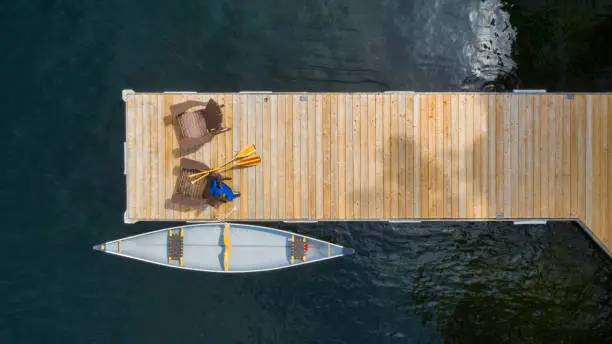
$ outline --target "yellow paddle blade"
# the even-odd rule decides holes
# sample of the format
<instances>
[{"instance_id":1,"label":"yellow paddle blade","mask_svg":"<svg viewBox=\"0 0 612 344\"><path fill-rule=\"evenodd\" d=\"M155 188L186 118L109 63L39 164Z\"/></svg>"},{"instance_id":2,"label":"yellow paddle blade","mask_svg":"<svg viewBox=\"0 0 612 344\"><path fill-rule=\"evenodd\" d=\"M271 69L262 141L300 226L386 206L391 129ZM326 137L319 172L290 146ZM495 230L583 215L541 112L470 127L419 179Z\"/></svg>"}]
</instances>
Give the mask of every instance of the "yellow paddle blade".
<instances>
[{"instance_id":1,"label":"yellow paddle blade","mask_svg":"<svg viewBox=\"0 0 612 344\"><path fill-rule=\"evenodd\" d=\"M254 144L250 144L239 151L233 159L226 163L216 168L215 168L208 170L190 174L189 177L191 178L205 174L208 174L213 172L218 171L237 160L245 158L250 155L254 154L256 152L256 148Z\"/></svg>"},{"instance_id":2,"label":"yellow paddle blade","mask_svg":"<svg viewBox=\"0 0 612 344\"><path fill-rule=\"evenodd\" d=\"M238 161L235 165L235 166L246 167L258 165L260 162L261 164L261 158L258 156L254 156Z\"/></svg>"},{"instance_id":3,"label":"yellow paddle blade","mask_svg":"<svg viewBox=\"0 0 612 344\"><path fill-rule=\"evenodd\" d=\"M254 144L250 144L242 149L236 154L236 158L239 159L241 159L253 154L256 152L256 148Z\"/></svg>"}]
</instances>

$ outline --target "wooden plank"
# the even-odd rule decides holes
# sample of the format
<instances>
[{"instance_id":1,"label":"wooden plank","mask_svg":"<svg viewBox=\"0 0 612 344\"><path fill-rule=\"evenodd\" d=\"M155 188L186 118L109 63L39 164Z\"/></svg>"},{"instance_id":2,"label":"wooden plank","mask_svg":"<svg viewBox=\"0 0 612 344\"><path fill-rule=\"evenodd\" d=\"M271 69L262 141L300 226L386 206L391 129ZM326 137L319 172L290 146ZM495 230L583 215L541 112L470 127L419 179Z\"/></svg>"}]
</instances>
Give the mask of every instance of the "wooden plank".
<instances>
[{"instance_id":1,"label":"wooden plank","mask_svg":"<svg viewBox=\"0 0 612 344\"><path fill-rule=\"evenodd\" d=\"M248 122L248 118L246 114L247 106L246 95L237 95L234 99L234 124L237 135L234 136L234 152L233 157L240 150L241 150L245 142L247 142ZM241 192L241 196L236 203L236 214L240 220L248 218L248 196L247 171L236 169L234 173L234 184L237 191Z\"/></svg>"},{"instance_id":2,"label":"wooden plank","mask_svg":"<svg viewBox=\"0 0 612 344\"><path fill-rule=\"evenodd\" d=\"M146 218L146 210L142 202L143 196L142 178L143 168L142 163L143 147L142 120L143 116L142 109L142 97L138 97L135 103L134 122L135 126L134 133L136 135L135 140L134 152L135 156L136 184L134 190L135 195L134 198L137 210L137 216L140 218Z\"/></svg>"},{"instance_id":3,"label":"wooden plank","mask_svg":"<svg viewBox=\"0 0 612 344\"><path fill-rule=\"evenodd\" d=\"M331 162L330 160L331 156L330 152L331 130L331 102L330 95L327 94L322 97L322 145L321 149L323 158L322 164L323 170L322 176L323 190L323 218L330 218L331 202Z\"/></svg>"},{"instance_id":4,"label":"wooden plank","mask_svg":"<svg viewBox=\"0 0 612 344\"><path fill-rule=\"evenodd\" d=\"M451 164L450 172L451 174L451 217L456 219L460 217L459 205L460 201L459 191L460 179L460 168L459 170L461 149L459 138L460 137L459 126L459 120L460 116L459 107L460 99L458 95L454 94L451 97L451 137L452 141Z\"/></svg>"},{"instance_id":5,"label":"wooden plank","mask_svg":"<svg viewBox=\"0 0 612 344\"><path fill-rule=\"evenodd\" d=\"M557 212L556 189L556 181L558 178L558 172L556 168L557 141L556 128L557 122L555 100L553 94L547 98L548 106L548 120L549 140L548 145L549 149L548 156L548 170L550 174L548 180L549 213L549 217L555 217Z\"/></svg>"},{"instance_id":6,"label":"wooden plank","mask_svg":"<svg viewBox=\"0 0 612 344\"><path fill-rule=\"evenodd\" d=\"M367 219L369 211L369 195L370 191L369 186L369 164L370 166L368 143L368 115L367 94L360 94L360 140L361 164L360 168L361 182L361 203L360 214L362 219Z\"/></svg>"},{"instance_id":7,"label":"wooden plank","mask_svg":"<svg viewBox=\"0 0 612 344\"><path fill-rule=\"evenodd\" d=\"M383 157L383 188L384 192L383 209L383 214L384 218L390 218L391 214L391 192L394 187L391 182L392 167L391 166L391 148L393 144L393 138L391 134L391 126L390 105L391 99L389 94L385 94L383 97L383 108L382 112L383 122Z\"/></svg>"},{"instance_id":8,"label":"wooden plank","mask_svg":"<svg viewBox=\"0 0 612 344\"><path fill-rule=\"evenodd\" d=\"M286 170L284 164L286 160L285 153L286 149L286 136L285 129L286 127L285 122L286 118L285 105L285 99L283 95L274 95L276 111L277 121L276 119L277 135L278 139L272 143L276 150L277 148L278 159L276 167L272 167L277 169L277 182L276 180L278 197L276 215L276 219L281 219L285 217L286 193ZM274 179L274 173L273 175L273 181Z\"/></svg>"},{"instance_id":9,"label":"wooden plank","mask_svg":"<svg viewBox=\"0 0 612 344\"><path fill-rule=\"evenodd\" d=\"M248 107L246 95L237 95L234 100L235 101L234 112L234 122L238 135L235 136L234 145L234 155L241 149L248 140L247 134L249 129L248 126L248 117L246 113ZM234 184L237 191L241 192L241 197L239 197L237 204L237 214L239 219L244 219L248 218L248 198L247 169L243 170L235 170L234 175Z\"/></svg>"},{"instance_id":10,"label":"wooden plank","mask_svg":"<svg viewBox=\"0 0 612 344\"><path fill-rule=\"evenodd\" d=\"M420 181L421 189L421 216L424 218L430 218L429 207L429 193L430 189L429 172L429 149L430 145L429 143L430 137L429 132L429 124L428 111L430 96L426 95L422 95L420 104L421 123L421 177Z\"/></svg>"},{"instance_id":11,"label":"wooden plank","mask_svg":"<svg viewBox=\"0 0 612 344\"><path fill-rule=\"evenodd\" d=\"M525 125L526 129L525 146L525 172L524 176L525 180L525 194L526 208L523 215L531 219L534 215L534 183L533 150L533 130L534 126L533 121L533 95L527 95L526 100L527 101L525 113Z\"/></svg>"},{"instance_id":12,"label":"wooden plank","mask_svg":"<svg viewBox=\"0 0 612 344\"><path fill-rule=\"evenodd\" d=\"M473 176L472 185L473 183L473 211L472 218L482 218L482 214L481 210L482 206L481 179L482 180L481 172L482 158L481 154L482 138L480 130L481 120L480 121L482 104L481 96L477 94L474 95L473 116Z\"/></svg>"},{"instance_id":13,"label":"wooden plank","mask_svg":"<svg viewBox=\"0 0 612 344\"><path fill-rule=\"evenodd\" d=\"M413 180L414 189L413 200L414 207L413 209L415 218L422 218L423 216L421 210L421 162L421 148L422 144L421 135L421 114L420 105L422 96L418 95L414 95L414 102L413 112L414 120L414 140L415 144L413 146L414 167Z\"/></svg>"},{"instance_id":14,"label":"wooden plank","mask_svg":"<svg viewBox=\"0 0 612 344\"><path fill-rule=\"evenodd\" d=\"M299 102L300 120L300 138L299 143L300 157L298 171L299 169L301 184L301 195L300 199L301 205L301 218L308 218L310 213L309 210L309 202L311 194L310 195L311 186L309 182L309 171L310 171L308 159L308 143L309 139L308 130L308 102L301 101Z\"/></svg>"},{"instance_id":15,"label":"wooden plank","mask_svg":"<svg viewBox=\"0 0 612 344\"><path fill-rule=\"evenodd\" d=\"M375 103L376 103L375 116L376 142L375 150L376 160L375 170L376 178L376 182L374 187L376 200L375 201L375 217L379 219L383 217L383 170L382 172L383 156L382 148L383 140L382 108L382 94L376 94ZM334 125L332 122L332 128ZM332 193L333 195L333 188Z\"/></svg>"},{"instance_id":16,"label":"wooden plank","mask_svg":"<svg viewBox=\"0 0 612 344\"><path fill-rule=\"evenodd\" d=\"M218 152L220 139L221 141L223 137L215 136L208 145L210 150L210 158L209 162L211 166L219 166L224 163L219 160ZM196 209L190 214L190 218L195 219L200 217L204 215L204 211ZM224 103L221 95L212 94L209 99L212 99L217 102L221 107ZM217 209L209 207L208 209L208 218L217 218Z\"/></svg>"},{"instance_id":17,"label":"wooden plank","mask_svg":"<svg viewBox=\"0 0 612 344\"><path fill-rule=\"evenodd\" d=\"M401 144L399 134L398 94L392 94L389 95L390 101L390 120L391 124L390 131L391 138L390 151L391 168L390 175L390 218L394 219L399 217L398 200L397 190L399 187L399 147Z\"/></svg>"},{"instance_id":18,"label":"wooden plank","mask_svg":"<svg viewBox=\"0 0 612 344\"><path fill-rule=\"evenodd\" d=\"M466 95L459 95L459 111L458 115L457 128L459 136L459 143L458 147L459 153L458 160L459 164L458 168L459 176L459 191L458 195L459 199L459 218L467 218L467 205L466 201L467 185L467 171L466 160L467 162L466 153L466 114L467 102L468 100Z\"/></svg>"},{"instance_id":19,"label":"wooden plank","mask_svg":"<svg viewBox=\"0 0 612 344\"><path fill-rule=\"evenodd\" d=\"M346 127L346 170L345 174L346 180L346 214L348 219L355 219L355 204L356 195L354 179L355 177L355 166L357 165L354 161L357 155L354 151L356 145L354 139L356 127L354 117L354 104L353 102L354 96L349 94L345 98L346 104L345 108L346 114L345 129Z\"/></svg>"},{"instance_id":20,"label":"wooden plank","mask_svg":"<svg viewBox=\"0 0 612 344\"><path fill-rule=\"evenodd\" d=\"M451 136L451 100L451 96L447 94L443 96L443 113L442 117L443 127L443 145L441 149L443 152L443 157L444 159L441 170L443 175L443 190L442 194L443 200L443 213L440 215L446 218L451 218L451 197L452 199L450 177L451 179L451 153L452 149Z\"/></svg>"},{"instance_id":21,"label":"wooden plank","mask_svg":"<svg viewBox=\"0 0 612 344\"><path fill-rule=\"evenodd\" d=\"M496 148L497 135L496 126L496 118L495 103L496 105L495 95L488 95L488 117L487 121L488 139L488 181L488 197L487 201L488 203L487 218L495 218L496 212L496 159L497 161Z\"/></svg>"},{"instance_id":22,"label":"wooden plank","mask_svg":"<svg viewBox=\"0 0 612 344\"><path fill-rule=\"evenodd\" d=\"M526 218L526 167L526 134L527 130L526 127L527 95L517 95L518 108L517 116L518 136L518 147L517 151L518 161L517 170L518 180L517 205L515 216L521 218Z\"/></svg>"},{"instance_id":23,"label":"wooden plank","mask_svg":"<svg viewBox=\"0 0 612 344\"><path fill-rule=\"evenodd\" d=\"M513 95L511 98L511 111L510 144L510 156L511 160L510 164L511 184L510 182L512 195L511 198L511 215L513 218L520 217L519 207L520 201L519 171L520 168L518 158L519 134L519 107L518 100L522 95Z\"/></svg>"},{"instance_id":24,"label":"wooden plank","mask_svg":"<svg viewBox=\"0 0 612 344\"><path fill-rule=\"evenodd\" d=\"M236 102L235 96L232 94L227 94L223 97L225 98L224 121L224 127L232 129L225 133L223 138L225 142L224 145L225 150L222 156L223 162L228 161L233 158L234 150L235 135L237 129L234 123L234 110ZM235 201L231 204L228 204L223 207L223 214L222 216L224 219L230 216L233 217L238 213L239 202ZM232 171L227 174L233 179L225 182L234 190L239 192L239 190L236 184L237 175L233 169Z\"/></svg>"},{"instance_id":25,"label":"wooden plank","mask_svg":"<svg viewBox=\"0 0 612 344\"><path fill-rule=\"evenodd\" d=\"M136 218L138 209L136 202L137 175L136 162L137 164L136 142L137 136L135 132L136 127L136 116L135 101L136 97L132 96L127 98L125 106L126 110L126 152L125 150L127 164L126 168L127 172L126 181L127 203L126 216L131 219Z\"/></svg>"},{"instance_id":26,"label":"wooden plank","mask_svg":"<svg viewBox=\"0 0 612 344\"><path fill-rule=\"evenodd\" d=\"M474 187L475 183L474 176L474 144L475 142L473 133L474 123L474 95L468 95L467 97L465 119L465 146L461 146L467 150L465 163L466 175L466 190L465 194L466 202L466 216L469 218L474 218Z\"/></svg>"},{"instance_id":27,"label":"wooden plank","mask_svg":"<svg viewBox=\"0 0 612 344\"><path fill-rule=\"evenodd\" d=\"M607 246L608 250L612 249L612 245L611 241L612 237L612 228L611 224L612 220L612 182L609 177L612 175L612 118L610 118L610 111L612 111L612 95L602 95L606 104L606 109L603 113L605 114L605 125L606 131L604 134L604 138L606 138L605 149L605 160L603 163L606 169L601 173L605 176L604 180L605 184L601 190L605 190L603 204L604 208L603 210L605 216L603 220L602 231L602 235L600 238Z\"/></svg>"},{"instance_id":28,"label":"wooden plank","mask_svg":"<svg viewBox=\"0 0 612 344\"><path fill-rule=\"evenodd\" d=\"M338 219L346 219L346 199L347 195L346 182L346 151L347 147L346 132L346 123L347 119L346 108L346 95L342 94L337 96L338 114L338 136L336 146L338 161L337 167L338 185Z\"/></svg>"},{"instance_id":29,"label":"wooden plank","mask_svg":"<svg viewBox=\"0 0 612 344\"><path fill-rule=\"evenodd\" d=\"M405 96L401 95L398 95L398 108L397 135L396 139L398 148L396 152L397 156L396 162L398 166L398 170L392 172L398 174L397 185L394 186L394 192L397 198L397 218L406 218L406 201L405 197L406 181L406 161L405 157L406 143L406 111Z\"/></svg>"},{"instance_id":30,"label":"wooden plank","mask_svg":"<svg viewBox=\"0 0 612 344\"><path fill-rule=\"evenodd\" d=\"M160 162L158 152L160 134L159 131L163 124L162 118L159 116L157 107L158 99L158 95L152 95L150 99L149 110L150 111L149 118L151 131L150 134L151 137L149 153L151 157L151 164L150 168L151 172L151 213L152 219L160 219L159 206L162 202L160 200L160 185L164 182L160 177L160 170L159 172Z\"/></svg>"},{"instance_id":31,"label":"wooden plank","mask_svg":"<svg viewBox=\"0 0 612 344\"><path fill-rule=\"evenodd\" d=\"M586 95L575 96L575 101L580 112L578 119L578 155L579 153L578 163L580 167L578 173L579 173L578 180L579 218L586 222L586 194L587 186L586 188L587 180L587 148L588 144L587 139L587 108Z\"/></svg>"},{"instance_id":32,"label":"wooden plank","mask_svg":"<svg viewBox=\"0 0 612 344\"><path fill-rule=\"evenodd\" d=\"M495 165L496 172L495 172L496 202L495 208L496 218L499 215L505 216L505 177L505 151L504 147L505 137L505 114L504 110L505 100L506 99L500 95L495 97L495 123L496 141L495 154L496 158Z\"/></svg>"},{"instance_id":33,"label":"wooden plank","mask_svg":"<svg viewBox=\"0 0 612 344\"><path fill-rule=\"evenodd\" d=\"M535 95L532 105L533 135L532 157L533 161L533 209L534 217L541 218L541 194L540 190L541 180L541 170L540 166L541 162L541 126L540 103L540 97Z\"/></svg>"},{"instance_id":34,"label":"wooden plank","mask_svg":"<svg viewBox=\"0 0 612 344\"><path fill-rule=\"evenodd\" d=\"M272 125L270 96L264 94L263 99L263 118L259 120L262 122L261 140L264 148L262 163L259 167L258 165L259 170L263 172L263 190L262 194L263 200L263 211L261 215L264 219L271 219L271 198L277 199L277 195L272 193L271 180L271 170L272 162L278 158L271 153L271 129Z\"/></svg>"},{"instance_id":35,"label":"wooden plank","mask_svg":"<svg viewBox=\"0 0 612 344\"><path fill-rule=\"evenodd\" d=\"M481 108L480 133L481 143L480 147L481 155L480 185L481 193L481 205L480 218L489 218L489 197L488 186L490 181L488 176L489 166L489 142L488 128L489 108L489 95L481 95Z\"/></svg>"},{"instance_id":36,"label":"wooden plank","mask_svg":"<svg viewBox=\"0 0 612 344\"><path fill-rule=\"evenodd\" d=\"M338 95L334 94L330 95L331 113L331 132L329 140L330 169L330 190L331 194L330 199L330 212L327 218L330 219L339 219L338 210L338 187L339 183L338 176L338 172L339 168L338 163L338 151L337 147L338 143Z\"/></svg>"},{"instance_id":37,"label":"wooden plank","mask_svg":"<svg viewBox=\"0 0 612 344\"><path fill-rule=\"evenodd\" d=\"M576 98L569 101L570 131L570 200L570 216L573 218L579 218L579 198L578 194L579 172L579 155L578 148L579 116L581 115L578 111L578 103Z\"/></svg>"},{"instance_id":38,"label":"wooden plank","mask_svg":"<svg viewBox=\"0 0 612 344\"><path fill-rule=\"evenodd\" d=\"M504 186L504 216L507 218L512 217L511 206L511 198L513 194L511 179L512 174L511 155L511 147L512 139L511 135L512 129L512 100L510 95L504 95L504 132L503 145L504 155L503 159L504 163Z\"/></svg>"},{"instance_id":39,"label":"wooden plank","mask_svg":"<svg viewBox=\"0 0 612 344\"><path fill-rule=\"evenodd\" d=\"M416 144L414 131L415 124L414 119L415 115L414 108L414 95L405 95L406 127L405 126L406 139L405 159L406 163L405 169L406 171L405 182L405 193L404 191L406 212L405 211L406 218L414 218L414 174L415 158L414 151Z\"/></svg>"},{"instance_id":40,"label":"wooden plank","mask_svg":"<svg viewBox=\"0 0 612 344\"><path fill-rule=\"evenodd\" d=\"M540 121L541 125L540 136L540 142L541 146L539 158L541 165L541 182L540 186L541 204L541 216L544 218L550 218L551 214L549 206L551 199L548 189L549 172L549 166L548 159L550 154L549 149L549 134L550 130L549 125L548 102L548 96L542 96L540 99Z\"/></svg>"},{"instance_id":41,"label":"wooden plank","mask_svg":"<svg viewBox=\"0 0 612 344\"><path fill-rule=\"evenodd\" d=\"M436 196L435 199L435 218L444 218L444 202L445 204L444 195L444 135L443 129L444 123L444 117L443 108L444 106L442 94L437 94L435 98L435 113L433 118L435 125L435 147L436 159L434 163L435 169L435 188L434 192Z\"/></svg>"},{"instance_id":42,"label":"wooden plank","mask_svg":"<svg viewBox=\"0 0 612 344\"><path fill-rule=\"evenodd\" d=\"M571 127L570 110L571 104L569 99L560 96L563 108L562 114L563 118L562 149L562 194L563 208L561 217L566 218L571 216L571 160L570 151Z\"/></svg>"},{"instance_id":43,"label":"wooden plank","mask_svg":"<svg viewBox=\"0 0 612 344\"><path fill-rule=\"evenodd\" d=\"M161 220L165 219L165 201L172 196L166 194L166 185L168 180L173 180L172 176L167 176L165 173L165 144L166 136L165 138L164 106L163 95L156 95L156 108L158 124L157 131L158 140L156 149L157 161L158 161L157 168L159 178L158 183L158 196L157 205L159 214L158 219Z\"/></svg>"},{"instance_id":44,"label":"wooden plank","mask_svg":"<svg viewBox=\"0 0 612 344\"><path fill-rule=\"evenodd\" d=\"M598 160L599 155L598 148L598 119L599 105L596 96L592 95L588 95L587 98L587 202L586 216L587 224L592 228L596 228L596 224L595 222L597 213L595 208L597 207L599 201L598 196L597 184L599 175Z\"/></svg>"},{"instance_id":45,"label":"wooden plank","mask_svg":"<svg viewBox=\"0 0 612 344\"><path fill-rule=\"evenodd\" d=\"M149 99L149 95L143 95L141 106L141 119L140 121L142 130L141 153L141 164L142 174L140 174L142 182L141 201L143 205L143 214L146 219L151 219L151 184L150 161L150 140L151 136L150 134L149 105L148 107Z\"/></svg>"},{"instance_id":46,"label":"wooden plank","mask_svg":"<svg viewBox=\"0 0 612 344\"><path fill-rule=\"evenodd\" d=\"M361 171L362 160L361 147L361 103L359 94L353 94L352 99L353 135L353 176L354 174L353 183L353 219L363 219L361 209L362 176Z\"/></svg>"},{"instance_id":47,"label":"wooden plank","mask_svg":"<svg viewBox=\"0 0 612 344\"><path fill-rule=\"evenodd\" d=\"M175 213L175 209L179 209L181 208L169 202L174 189L176 181L176 177L173 173L174 163L173 152L175 145L178 147L178 143L176 140L176 134L173 125L171 124L165 127L164 152L165 162L164 171L166 176L172 176L171 181L166 184L166 194L168 195L165 212L166 218L171 219L177 218L177 214ZM170 107L173 103L174 95L164 95L164 113L170 116Z\"/></svg>"},{"instance_id":48,"label":"wooden plank","mask_svg":"<svg viewBox=\"0 0 612 344\"><path fill-rule=\"evenodd\" d=\"M321 151L317 146L320 145L321 133L317 133L318 128L317 123L318 114L321 112L320 96L316 95L312 95L308 97L308 158L307 162L304 162L308 167L308 176L310 188L307 196L309 205L309 218L313 219L321 217L323 208L323 196L320 194L319 185L321 185L323 176L318 167L322 160Z\"/></svg>"},{"instance_id":49,"label":"wooden plank","mask_svg":"<svg viewBox=\"0 0 612 344\"><path fill-rule=\"evenodd\" d=\"M555 217L559 218L563 217L567 217L567 214L563 214L563 197L564 193L563 178L563 120L562 98L558 94L552 97L554 102L555 134L555 199Z\"/></svg>"},{"instance_id":50,"label":"wooden plank","mask_svg":"<svg viewBox=\"0 0 612 344\"><path fill-rule=\"evenodd\" d=\"M368 218L372 219L375 218L376 207L375 206L376 199L375 195L376 169L375 163L376 163L375 151L376 147L376 130L375 125L376 121L375 102L375 96L372 94L367 94L367 143L368 157L367 172L368 178L367 182L368 198L368 202L367 206L368 212Z\"/></svg>"},{"instance_id":51,"label":"wooden plank","mask_svg":"<svg viewBox=\"0 0 612 344\"><path fill-rule=\"evenodd\" d=\"M435 117L436 115L435 110L436 96L431 94L428 98L427 109L427 119L428 155L428 217L432 218L436 217L437 200L436 189L437 188L436 183L436 133Z\"/></svg>"},{"instance_id":52,"label":"wooden plank","mask_svg":"<svg viewBox=\"0 0 612 344\"><path fill-rule=\"evenodd\" d=\"M285 102L285 204L285 217L288 219L294 219L294 190L295 186L294 175L295 175L293 158L295 145L294 147L295 136L293 132L293 103L294 95L283 95Z\"/></svg>"},{"instance_id":53,"label":"wooden plank","mask_svg":"<svg viewBox=\"0 0 612 344\"><path fill-rule=\"evenodd\" d=\"M604 115L600 95L593 95L593 170L594 177L592 181L593 185L593 222L592 226L601 233L602 227L601 219L603 218L603 213L601 212L603 195L601 187L603 184L602 180L603 178L602 171L603 167L601 164L604 160L602 155L604 142L603 133L603 119Z\"/></svg>"},{"instance_id":54,"label":"wooden plank","mask_svg":"<svg viewBox=\"0 0 612 344\"><path fill-rule=\"evenodd\" d=\"M598 101L600 104L600 112L598 117L600 121L599 136L600 140L599 153L599 184L597 187L599 194L598 210L599 216L597 227L601 233L600 238L606 242L608 241L609 224L607 221L607 217L609 212L612 208L608 202L609 196L607 193L607 187L608 179L612 174L608 173L610 167L608 163L609 148L608 143L610 133L608 132L609 110L606 95L597 95Z\"/></svg>"},{"instance_id":55,"label":"wooden plank","mask_svg":"<svg viewBox=\"0 0 612 344\"><path fill-rule=\"evenodd\" d=\"M269 182L270 202L270 208L269 219L278 219L279 217L278 210L279 206L278 202L279 198L278 183L279 176L278 175L278 163L280 159L279 152L279 146L283 146L284 142L279 140L278 131L278 106L277 101L278 97L275 95L270 95L268 99L270 106L269 140L268 142L270 153L270 157L268 163L270 166L268 184Z\"/></svg>"},{"instance_id":56,"label":"wooden plank","mask_svg":"<svg viewBox=\"0 0 612 344\"><path fill-rule=\"evenodd\" d=\"M306 183L302 179L300 168L304 158L301 155L301 114L301 104L300 95L294 95L292 104L293 106L292 113L293 111L293 155L294 159L293 170L293 180L294 184L290 186L294 188L293 197L293 203L294 207L293 212L293 216L298 219L303 218L307 215L303 213L302 201L303 199L303 185Z\"/></svg>"},{"instance_id":57,"label":"wooden plank","mask_svg":"<svg viewBox=\"0 0 612 344\"><path fill-rule=\"evenodd\" d=\"M608 178L606 178L607 191L605 200L606 208L605 228L607 228L603 239L609 251L612 249L612 243L609 241L612 240L612 181ZM610 118L610 111L612 111L612 95L606 95L606 99L608 106L606 121L607 121L607 131L605 136L607 140L606 146L607 150L606 160L605 162L606 168L605 175L608 176L612 175L612 118Z\"/></svg>"},{"instance_id":58,"label":"wooden plank","mask_svg":"<svg viewBox=\"0 0 612 344\"><path fill-rule=\"evenodd\" d=\"M204 161L207 165L216 167L215 163L212 159L212 147L213 143L212 141L204 145L193 154L191 158L197 161ZM210 207L202 210L190 208L183 219L187 219L191 220L198 217L211 218L212 216L212 211ZM216 100L213 95L207 94L199 94L198 100L204 102L210 99Z\"/></svg>"},{"instance_id":59,"label":"wooden plank","mask_svg":"<svg viewBox=\"0 0 612 344\"><path fill-rule=\"evenodd\" d=\"M248 187L248 191L247 195L248 201L248 219L255 219L257 215L257 168L245 169L247 177L244 185ZM257 108L256 95L249 95L246 96L248 106L245 115L247 117L248 127L248 137L247 144L252 143L256 145L256 147L261 147L257 141Z\"/></svg>"}]
</instances>

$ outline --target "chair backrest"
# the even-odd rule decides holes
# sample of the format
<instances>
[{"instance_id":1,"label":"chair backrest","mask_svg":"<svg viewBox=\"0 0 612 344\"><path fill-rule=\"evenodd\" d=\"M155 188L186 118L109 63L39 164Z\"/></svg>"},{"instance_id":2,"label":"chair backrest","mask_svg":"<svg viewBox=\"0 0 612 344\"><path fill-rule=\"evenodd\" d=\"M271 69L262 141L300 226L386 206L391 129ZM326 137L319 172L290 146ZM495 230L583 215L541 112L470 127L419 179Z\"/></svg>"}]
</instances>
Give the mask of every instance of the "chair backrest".
<instances>
[{"instance_id":1,"label":"chair backrest","mask_svg":"<svg viewBox=\"0 0 612 344\"><path fill-rule=\"evenodd\" d=\"M210 98L204 110L199 110L206 123L207 128L212 131L220 130L222 127L223 116L221 108L217 102Z\"/></svg>"}]
</instances>

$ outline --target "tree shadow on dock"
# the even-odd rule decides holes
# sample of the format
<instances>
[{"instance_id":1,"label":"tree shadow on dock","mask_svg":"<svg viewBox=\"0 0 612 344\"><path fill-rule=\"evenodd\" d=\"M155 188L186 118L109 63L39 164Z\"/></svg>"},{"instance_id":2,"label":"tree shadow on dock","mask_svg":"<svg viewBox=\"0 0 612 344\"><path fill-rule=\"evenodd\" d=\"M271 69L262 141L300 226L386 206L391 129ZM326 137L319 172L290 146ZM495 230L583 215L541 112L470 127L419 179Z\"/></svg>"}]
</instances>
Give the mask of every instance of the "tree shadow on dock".
<instances>
[{"instance_id":1,"label":"tree shadow on dock","mask_svg":"<svg viewBox=\"0 0 612 344\"><path fill-rule=\"evenodd\" d=\"M357 219L378 219L382 208L383 217L391 219L479 219L492 217L489 199L489 163L487 157L489 146L487 128L488 123L479 121L487 118L486 112L474 112L481 114L478 121L474 121L474 114L444 113L424 110L413 115L420 116L417 123L412 119L406 122L407 134L401 136L396 129L392 129L388 145L384 144L374 152L377 157L383 156L382 183L373 176L369 175L364 183L363 178L353 179L354 188L347 187L347 193L352 192L347 198L353 202L347 206L347 214L351 212L348 207L352 207ZM367 156L367 161L360 161L359 165L379 164L373 157ZM473 126L478 123L479 127L466 135L466 123ZM372 212L371 202L375 202L377 211ZM437 101L450 102L450 97L445 97ZM364 157L363 150L367 146L361 146L360 158ZM423 101L436 96L420 96ZM484 104L474 103L474 109ZM362 134L356 131L357 136Z\"/></svg>"}]
</instances>

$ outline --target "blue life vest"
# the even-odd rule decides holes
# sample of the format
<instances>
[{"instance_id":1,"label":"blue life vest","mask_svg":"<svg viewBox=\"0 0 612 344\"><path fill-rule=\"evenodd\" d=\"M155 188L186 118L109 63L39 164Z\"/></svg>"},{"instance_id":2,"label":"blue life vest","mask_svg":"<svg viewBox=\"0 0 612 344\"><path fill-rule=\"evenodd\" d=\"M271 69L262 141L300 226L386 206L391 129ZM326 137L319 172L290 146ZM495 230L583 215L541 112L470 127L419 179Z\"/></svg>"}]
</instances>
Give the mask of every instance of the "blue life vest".
<instances>
[{"instance_id":1,"label":"blue life vest","mask_svg":"<svg viewBox=\"0 0 612 344\"><path fill-rule=\"evenodd\" d=\"M222 195L226 196L228 201L232 201L240 195L238 195L234 194L231 188L226 184L222 182L216 181L218 180L213 180L209 191L211 195L219 197Z\"/></svg>"}]
</instances>

